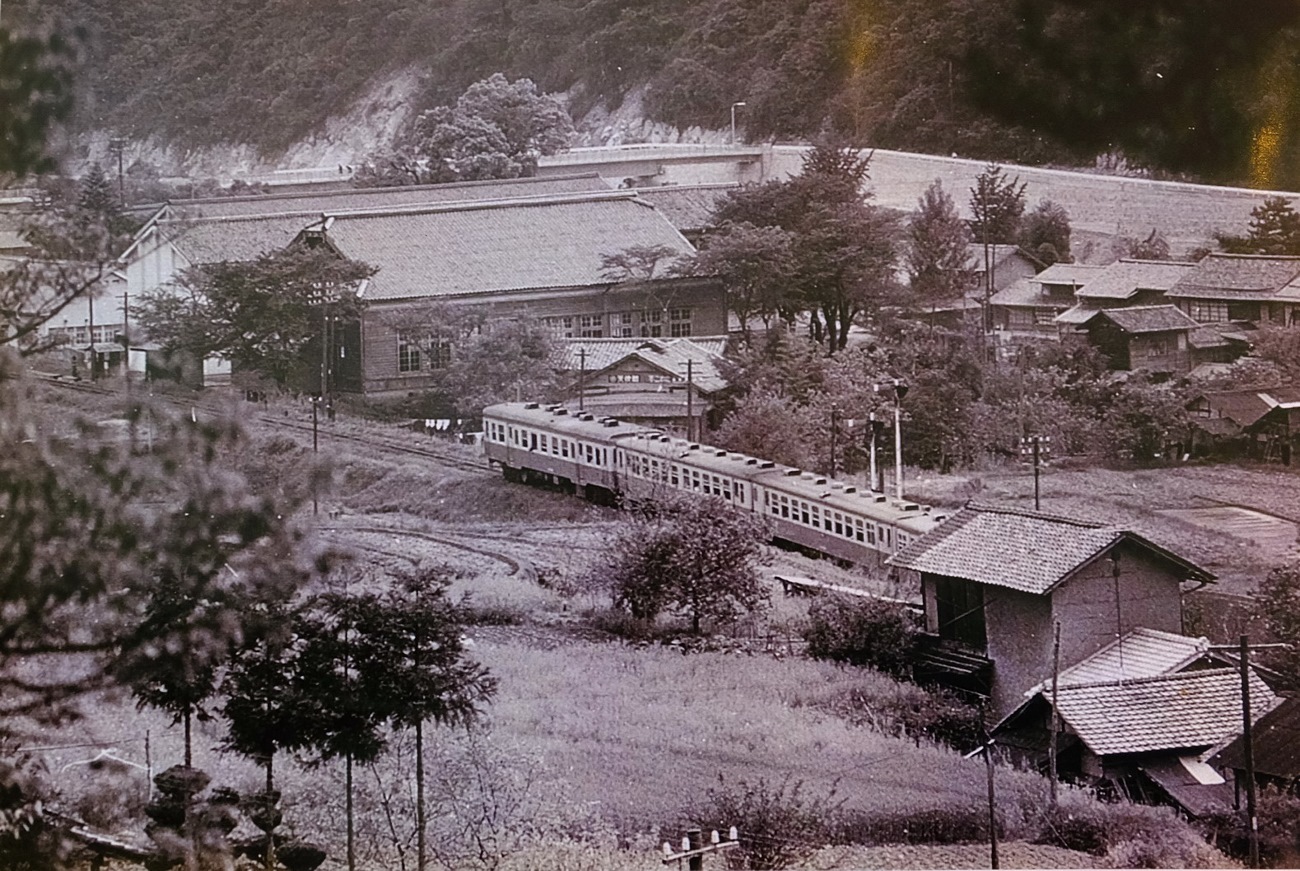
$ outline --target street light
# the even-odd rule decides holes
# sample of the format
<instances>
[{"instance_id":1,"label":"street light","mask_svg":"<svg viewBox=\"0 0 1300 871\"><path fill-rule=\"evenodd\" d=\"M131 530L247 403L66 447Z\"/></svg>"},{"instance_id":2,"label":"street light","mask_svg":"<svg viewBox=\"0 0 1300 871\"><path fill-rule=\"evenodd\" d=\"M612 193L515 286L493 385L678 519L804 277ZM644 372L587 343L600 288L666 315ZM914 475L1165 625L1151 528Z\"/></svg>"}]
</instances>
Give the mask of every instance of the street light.
<instances>
[{"instance_id":1,"label":"street light","mask_svg":"<svg viewBox=\"0 0 1300 871\"><path fill-rule=\"evenodd\" d=\"M746 107L748 104L744 101L733 102L731 106L731 135L730 142L733 147L736 143L736 109L739 107Z\"/></svg>"}]
</instances>

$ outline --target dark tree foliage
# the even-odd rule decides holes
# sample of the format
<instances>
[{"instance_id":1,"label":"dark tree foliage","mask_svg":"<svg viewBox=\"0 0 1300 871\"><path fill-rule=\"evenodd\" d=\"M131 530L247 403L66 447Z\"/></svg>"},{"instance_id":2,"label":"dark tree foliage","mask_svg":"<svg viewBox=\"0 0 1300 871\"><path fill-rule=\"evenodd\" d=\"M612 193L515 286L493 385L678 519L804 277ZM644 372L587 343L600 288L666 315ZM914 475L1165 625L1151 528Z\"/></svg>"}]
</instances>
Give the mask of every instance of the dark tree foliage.
<instances>
[{"instance_id":1,"label":"dark tree foliage","mask_svg":"<svg viewBox=\"0 0 1300 871\"><path fill-rule=\"evenodd\" d=\"M0 27L0 121L0 177L18 177L55 170L55 163L48 150L49 136L57 124L68 117L73 107L73 63L77 52L72 37L56 32L45 36L16 34L7 27Z\"/></svg>"},{"instance_id":2,"label":"dark tree foliage","mask_svg":"<svg viewBox=\"0 0 1300 871\"><path fill-rule=\"evenodd\" d=\"M984 271L984 331L992 331L992 314L989 302L996 286L996 260L993 246L1015 242L1025 206L1024 197L1025 183L1020 183L1018 177L1008 179L1003 167L990 163L976 179L976 184L970 191L970 205L972 216L969 223L973 240L982 247Z\"/></svg>"},{"instance_id":3,"label":"dark tree foliage","mask_svg":"<svg viewBox=\"0 0 1300 871\"><path fill-rule=\"evenodd\" d=\"M1252 209L1246 236L1219 235L1218 241L1222 249L1230 253L1293 256L1300 256L1300 217L1286 196L1268 196L1262 204Z\"/></svg>"},{"instance_id":4,"label":"dark tree foliage","mask_svg":"<svg viewBox=\"0 0 1300 871\"><path fill-rule=\"evenodd\" d=\"M914 305L923 306L928 303L950 300L961 295L972 283L973 267L969 254L970 229L959 215L953 197L943 190L941 181L937 180L926 189L918 203L917 210L908 218L905 254Z\"/></svg>"},{"instance_id":5,"label":"dark tree foliage","mask_svg":"<svg viewBox=\"0 0 1300 871\"><path fill-rule=\"evenodd\" d=\"M1073 258L1071 252L1071 230L1068 211L1062 206L1049 200L1042 200L1037 206L1022 217L1017 241L1021 248L1035 255L1040 261L1049 266L1058 262L1071 262Z\"/></svg>"},{"instance_id":6,"label":"dark tree foliage","mask_svg":"<svg viewBox=\"0 0 1300 871\"><path fill-rule=\"evenodd\" d=\"M694 274L714 277L721 281L727 296L727 308L740 322L742 341L747 347L751 342L751 319L761 320L765 334L786 308L785 291L793 275L790 265L794 258L795 239L791 233L778 227L758 227L747 223L724 224L711 235L706 246L695 255L690 267Z\"/></svg>"},{"instance_id":7,"label":"dark tree foliage","mask_svg":"<svg viewBox=\"0 0 1300 871\"><path fill-rule=\"evenodd\" d=\"M1002 38L971 45L966 61L974 103L997 117L1058 137L1084 156L1117 148L1141 161L1173 171L1193 172L1212 179L1249 178L1258 185L1276 187L1296 176L1294 120L1300 107L1297 85L1300 8L1288 0L1263 0L1244 18L1234 6L1208 0L1163 0L1146 3L1092 2L1088 0L1011 0Z\"/></svg>"},{"instance_id":8,"label":"dark tree foliage","mask_svg":"<svg viewBox=\"0 0 1300 871\"><path fill-rule=\"evenodd\" d=\"M647 504L627 521L611 551L615 558L606 575L613 592L614 604L638 619L650 621L667 609L689 618L692 632L698 634L705 622L724 623L763 606L769 596L756 571L765 558L764 545L769 534L763 517L733 510L720 499L681 499L669 497Z\"/></svg>"},{"instance_id":9,"label":"dark tree foliage","mask_svg":"<svg viewBox=\"0 0 1300 871\"><path fill-rule=\"evenodd\" d=\"M454 346L452 362L445 371L441 386L464 416L478 416L483 408L494 403L522 398L549 398L555 394L559 386L557 344L552 331L538 320L505 318L486 322L478 330Z\"/></svg>"},{"instance_id":10,"label":"dark tree foliage","mask_svg":"<svg viewBox=\"0 0 1300 871\"><path fill-rule=\"evenodd\" d=\"M134 303L137 317L151 338L170 350L184 351L201 358L217 354L230 360L236 368L260 373L281 387L307 387L309 374L319 370L319 349L308 359L308 348L318 348L328 299L328 316L345 321L356 318L360 305L355 286L374 272L371 266L338 257L328 250L295 246L248 261L225 261L193 267L184 274L180 288L169 287L146 295Z\"/></svg>"},{"instance_id":11,"label":"dark tree foliage","mask_svg":"<svg viewBox=\"0 0 1300 871\"><path fill-rule=\"evenodd\" d=\"M860 599L834 595L819 598L809 609L809 622L803 633L808 644L807 653L812 657L871 667L893 676L904 677L909 675L917 628L910 614L900 605L876 599Z\"/></svg>"},{"instance_id":12,"label":"dark tree foliage","mask_svg":"<svg viewBox=\"0 0 1300 871\"><path fill-rule=\"evenodd\" d=\"M1255 601L1256 613L1272 637L1279 641L1292 644L1292 649L1272 651L1266 655L1268 663L1294 679L1296 675L1300 675L1300 562L1293 560L1286 564L1275 567L1260 583Z\"/></svg>"}]
</instances>

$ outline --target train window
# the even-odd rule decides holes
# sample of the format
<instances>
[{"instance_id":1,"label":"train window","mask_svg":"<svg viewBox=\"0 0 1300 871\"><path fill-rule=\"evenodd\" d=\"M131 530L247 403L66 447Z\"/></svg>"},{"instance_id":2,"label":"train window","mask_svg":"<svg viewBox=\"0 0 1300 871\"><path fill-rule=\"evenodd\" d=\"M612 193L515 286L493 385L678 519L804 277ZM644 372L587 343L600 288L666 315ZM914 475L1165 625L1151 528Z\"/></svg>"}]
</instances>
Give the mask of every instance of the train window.
<instances>
[{"instance_id":1,"label":"train window","mask_svg":"<svg viewBox=\"0 0 1300 871\"><path fill-rule=\"evenodd\" d=\"M875 524L867 523L865 527L866 540L868 544L874 546L876 543L877 537Z\"/></svg>"},{"instance_id":2,"label":"train window","mask_svg":"<svg viewBox=\"0 0 1300 871\"><path fill-rule=\"evenodd\" d=\"M680 467L675 464L673 464L670 469L670 480L671 486L676 487L674 488L680 487Z\"/></svg>"},{"instance_id":3,"label":"train window","mask_svg":"<svg viewBox=\"0 0 1300 871\"><path fill-rule=\"evenodd\" d=\"M886 549L892 549L892 528L885 526L882 529L882 541Z\"/></svg>"},{"instance_id":4,"label":"train window","mask_svg":"<svg viewBox=\"0 0 1300 871\"><path fill-rule=\"evenodd\" d=\"M897 536L897 544L899 549L904 548L908 544L910 540L908 536L900 532Z\"/></svg>"},{"instance_id":5,"label":"train window","mask_svg":"<svg viewBox=\"0 0 1300 871\"><path fill-rule=\"evenodd\" d=\"M862 518L853 518L854 529L855 537L858 542L864 542L864 524Z\"/></svg>"},{"instance_id":6,"label":"train window","mask_svg":"<svg viewBox=\"0 0 1300 871\"><path fill-rule=\"evenodd\" d=\"M801 518L801 522L805 525L809 525L809 508L808 503L800 501L798 504L799 506Z\"/></svg>"},{"instance_id":7,"label":"train window","mask_svg":"<svg viewBox=\"0 0 1300 871\"><path fill-rule=\"evenodd\" d=\"M735 497L736 501L743 504L745 500L744 497L744 485L739 483L738 483L735 489Z\"/></svg>"},{"instance_id":8,"label":"train window","mask_svg":"<svg viewBox=\"0 0 1300 871\"><path fill-rule=\"evenodd\" d=\"M844 535L843 526L843 515L836 511L833 516L834 518L834 531L836 535Z\"/></svg>"},{"instance_id":9,"label":"train window","mask_svg":"<svg viewBox=\"0 0 1300 871\"><path fill-rule=\"evenodd\" d=\"M820 514L820 508L816 506L811 506L811 525L815 528L821 527ZM805 518L805 523L809 522Z\"/></svg>"},{"instance_id":10,"label":"train window","mask_svg":"<svg viewBox=\"0 0 1300 871\"><path fill-rule=\"evenodd\" d=\"M782 517L787 519L790 518L790 512L789 497L782 495L780 498L780 513Z\"/></svg>"},{"instance_id":11,"label":"train window","mask_svg":"<svg viewBox=\"0 0 1300 871\"><path fill-rule=\"evenodd\" d=\"M830 510L826 510L824 513L823 524L823 528L828 532L832 531L832 518Z\"/></svg>"},{"instance_id":12,"label":"train window","mask_svg":"<svg viewBox=\"0 0 1300 871\"><path fill-rule=\"evenodd\" d=\"M724 479L722 482L722 492L723 498L730 500L732 495L731 490L731 485L730 481Z\"/></svg>"},{"instance_id":13,"label":"train window","mask_svg":"<svg viewBox=\"0 0 1300 871\"><path fill-rule=\"evenodd\" d=\"M538 434L534 432L528 432L529 440L529 449L532 451L538 451ZM545 438L543 435L543 444Z\"/></svg>"},{"instance_id":14,"label":"train window","mask_svg":"<svg viewBox=\"0 0 1300 871\"><path fill-rule=\"evenodd\" d=\"M540 448L541 452L549 452L549 437L544 434L540 436Z\"/></svg>"}]
</instances>

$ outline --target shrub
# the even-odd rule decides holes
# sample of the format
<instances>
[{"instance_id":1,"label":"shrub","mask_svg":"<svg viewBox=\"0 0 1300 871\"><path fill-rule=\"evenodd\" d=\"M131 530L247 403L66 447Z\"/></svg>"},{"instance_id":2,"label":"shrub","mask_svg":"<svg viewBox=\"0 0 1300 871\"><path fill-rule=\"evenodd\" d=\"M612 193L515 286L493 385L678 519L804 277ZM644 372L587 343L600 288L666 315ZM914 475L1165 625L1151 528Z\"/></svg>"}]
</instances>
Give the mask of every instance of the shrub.
<instances>
[{"instance_id":1,"label":"shrub","mask_svg":"<svg viewBox=\"0 0 1300 871\"><path fill-rule=\"evenodd\" d=\"M1107 851L1105 863L1108 867L1123 868L1215 868L1223 866L1225 857L1191 831L1183 828L1173 828L1161 832L1119 842Z\"/></svg>"},{"instance_id":2,"label":"shrub","mask_svg":"<svg viewBox=\"0 0 1300 871\"><path fill-rule=\"evenodd\" d=\"M872 668L899 677L907 677L918 631L911 616L903 606L876 599L863 599L837 595L828 595L819 598L809 609L809 623L804 632L808 653L815 658L833 660Z\"/></svg>"},{"instance_id":3,"label":"shrub","mask_svg":"<svg viewBox=\"0 0 1300 871\"><path fill-rule=\"evenodd\" d=\"M831 820L838 814L842 801L837 800L834 788L822 795L810 795L804 790L802 781L786 780L775 786L761 779L754 784L741 781L731 786L720 775L718 785L708 791L708 807L690 816L691 821L701 821L706 831L711 828L723 831L734 825L739 830L740 852L750 869L776 869L789 867L808 859L831 835Z\"/></svg>"},{"instance_id":4,"label":"shrub","mask_svg":"<svg viewBox=\"0 0 1300 871\"><path fill-rule=\"evenodd\" d=\"M857 725L868 727L884 734L911 738L918 743L923 738L964 751L981 743L985 732L981 711L950 691L941 689L933 690L906 683L898 683L888 690L875 687L854 689L819 705Z\"/></svg>"},{"instance_id":5,"label":"shrub","mask_svg":"<svg viewBox=\"0 0 1300 871\"><path fill-rule=\"evenodd\" d=\"M834 840L839 843L874 845L913 843L920 844L949 844L988 840L988 813L984 805L971 805L963 807L942 807L893 813L852 812L842 815L834 833Z\"/></svg>"},{"instance_id":6,"label":"shrub","mask_svg":"<svg viewBox=\"0 0 1300 871\"><path fill-rule=\"evenodd\" d=\"M1191 826L1178 818L1171 808L1132 804L1128 802L1102 803L1083 793L1066 790L1057 809L1045 811L1042 818L1042 828L1033 843L1049 844L1105 857L1111 867L1213 867L1223 864L1224 857L1203 841Z\"/></svg>"}]
</instances>

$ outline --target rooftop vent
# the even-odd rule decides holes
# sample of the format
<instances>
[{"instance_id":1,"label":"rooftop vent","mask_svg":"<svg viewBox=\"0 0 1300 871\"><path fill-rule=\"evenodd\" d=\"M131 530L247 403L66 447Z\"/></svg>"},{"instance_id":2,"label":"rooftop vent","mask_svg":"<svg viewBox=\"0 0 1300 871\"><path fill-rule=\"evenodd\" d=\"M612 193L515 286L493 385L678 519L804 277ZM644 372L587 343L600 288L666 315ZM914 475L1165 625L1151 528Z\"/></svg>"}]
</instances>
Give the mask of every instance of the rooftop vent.
<instances>
[{"instance_id":1,"label":"rooftop vent","mask_svg":"<svg viewBox=\"0 0 1300 871\"><path fill-rule=\"evenodd\" d=\"M771 461L763 461L759 463L760 469L770 469L775 467L775 463Z\"/></svg>"},{"instance_id":2,"label":"rooftop vent","mask_svg":"<svg viewBox=\"0 0 1300 871\"><path fill-rule=\"evenodd\" d=\"M700 450L701 445L696 443L688 444L688 450Z\"/></svg>"},{"instance_id":3,"label":"rooftop vent","mask_svg":"<svg viewBox=\"0 0 1300 871\"><path fill-rule=\"evenodd\" d=\"M524 408L527 410L535 410L540 407L539 403L535 402L529 402L524 404Z\"/></svg>"},{"instance_id":4,"label":"rooftop vent","mask_svg":"<svg viewBox=\"0 0 1300 871\"><path fill-rule=\"evenodd\" d=\"M716 451L716 456L723 457L727 456L727 451L720 449Z\"/></svg>"},{"instance_id":5,"label":"rooftop vent","mask_svg":"<svg viewBox=\"0 0 1300 871\"><path fill-rule=\"evenodd\" d=\"M610 418L603 421L603 425L608 428L613 428L619 426L619 421L616 419Z\"/></svg>"},{"instance_id":6,"label":"rooftop vent","mask_svg":"<svg viewBox=\"0 0 1300 871\"><path fill-rule=\"evenodd\" d=\"M901 503L899 507L904 511L918 511L921 507L916 503L903 502L905 503Z\"/></svg>"},{"instance_id":7,"label":"rooftop vent","mask_svg":"<svg viewBox=\"0 0 1300 871\"><path fill-rule=\"evenodd\" d=\"M788 468L784 474L789 477L796 477L802 474L801 470L796 468Z\"/></svg>"},{"instance_id":8,"label":"rooftop vent","mask_svg":"<svg viewBox=\"0 0 1300 871\"><path fill-rule=\"evenodd\" d=\"M838 481L831 482L831 486L833 490L838 489L844 489L844 485Z\"/></svg>"},{"instance_id":9,"label":"rooftop vent","mask_svg":"<svg viewBox=\"0 0 1300 871\"><path fill-rule=\"evenodd\" d=\"M814 482L818 485L824 485L827 483L827 479L824 477L817 477Z\"/></svg>"},{"instance_id":10,"label":"rooftop vent","mask_svg":"<svg viewBox=\"0 0 1300 871\"><path fill-rule=\"evenodd\" d=\"M887 497L882 494L876 494L874 497L874 501L877 503L883 503L887 501Z\"/></svg>"},{"instance_id":11,"label":"rooftop vent","mask_svg":"<svg viewBox=\"0 0 1300 871\"><path fill-rule=\"evenodd\" d=\"M846 494L853 493L857 492L857 487L850 485L843 488Z\"/></svg>"},{"instance_id":12,"label":"rooftop vent","mask_svg":"<svg viewBox=\"0 0 1300 871\"><path fill-rule=\"evenodd\" d=\"M558 416L563 416L569 414L568 409L563 407L558 407L554 409L554 414Z\"/></svg>"},{"instance_id":13,"label":"rooftop vent","mask_svg":"<svg viewBox=\"0 0 1300 871\"><path fill-rule=\"evenodd\" d=\"M584 421L594 421L595 419L593 414L588 413L582 415L581 418Z\"/></svg>"},{"instance_id":14,"label":"rooftop vent","mask_svg":"<svg viewBox=\"0 0 1300 871\"><path fill-rule=\"evenodd\" d=\"M758 460L754 458L750 458L745 461L747 465L754 465L758 464Z\"/></svg>"}]
</instances>

